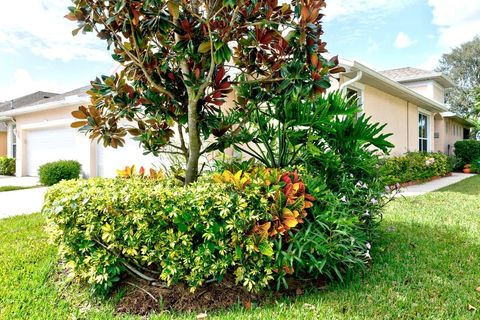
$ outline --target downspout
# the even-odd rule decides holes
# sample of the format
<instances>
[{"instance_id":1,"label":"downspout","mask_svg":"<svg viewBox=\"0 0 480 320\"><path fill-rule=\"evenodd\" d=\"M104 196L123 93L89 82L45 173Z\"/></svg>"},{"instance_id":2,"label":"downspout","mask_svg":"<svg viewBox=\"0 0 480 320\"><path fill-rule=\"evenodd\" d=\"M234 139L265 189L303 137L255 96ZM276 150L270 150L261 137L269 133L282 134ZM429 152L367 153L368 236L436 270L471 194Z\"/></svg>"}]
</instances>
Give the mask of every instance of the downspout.
<instances>
[{"instance_id":1,"label":"downspout","mask_svg":"<svg viewBox=\"0 0 480 320\"><path fill-rule=\"evenodd\" d=\"M409 128L409 101L407 101L407 152L410 152L410 146L409 142L410 144Z\"/></svg>"},{"instance_id":2,"label":"downspout","mask_svg":"<svg viewBox=\"0 0 480 320\"><path fill-rule=\"evenodd\" d=\"M347 87L348 86L360 80L361 80L362 76L363 76L363 72L362 71L358 71L356 76L352 79L340 85L339 90L343 92L345 92L345 91Z\"/></svg>"}]
</instances>

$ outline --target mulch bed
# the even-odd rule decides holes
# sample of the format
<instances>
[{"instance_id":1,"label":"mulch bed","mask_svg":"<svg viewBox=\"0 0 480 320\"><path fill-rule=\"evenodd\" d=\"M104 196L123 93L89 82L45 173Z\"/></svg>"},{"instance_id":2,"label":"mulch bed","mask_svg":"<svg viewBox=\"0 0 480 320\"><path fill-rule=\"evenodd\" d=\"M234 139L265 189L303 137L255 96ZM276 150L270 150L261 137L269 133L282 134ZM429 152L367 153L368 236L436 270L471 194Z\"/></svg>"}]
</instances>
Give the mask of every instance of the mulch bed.
<instances>
[{"instance_id":1,"label":"mulch bed","mask_svg":"<svg viewBox=\"0 0 480 320\"><path fill-rule=\"evenodd\" d=\"M246 309L250 308L252 304L259 305L267 304L283 296L292 296L303 295L306 289L315 289L325 290L328 283L324 280L320 280L305 282L289 280L289 289L279 292L273 294L268 292L261 294L254 294L249 292L243 287L235 284L233 277L227 277L220 283L214 282L197 289L192 293L186 285L182 284L175 285L169 288L152 285L146 281L131 277L124 280L117 290L126 290L116 307L117 313L126 313L144 316L155 312L159 312L167 310L178 312L205 312L209 311L227 309L235 305L243 305Z\"/></svg>"}]
</instances>

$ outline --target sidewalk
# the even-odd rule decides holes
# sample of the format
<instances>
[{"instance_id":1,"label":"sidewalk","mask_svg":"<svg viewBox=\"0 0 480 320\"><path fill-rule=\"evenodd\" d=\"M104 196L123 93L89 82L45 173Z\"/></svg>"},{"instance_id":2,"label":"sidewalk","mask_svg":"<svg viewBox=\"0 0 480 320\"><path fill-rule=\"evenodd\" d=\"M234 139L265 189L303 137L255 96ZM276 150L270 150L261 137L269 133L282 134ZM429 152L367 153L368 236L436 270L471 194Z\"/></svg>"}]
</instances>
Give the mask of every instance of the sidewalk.
<instances>
[{"instance_id":1,"label":"sidewalk","mask_svg":"<svg viewBox=\"0 0 480 320\"><path fill-rule=\"evenodd\" d=\"M24 177L6 176L0 175L0 186L24 186L26 187L39 185L39 178L37 177Z\"/></svg>"},{"instance_id":2,"label":"sidewalk","mask_svg":"<svg viewBox=\"0 0 480 320\"><path fill-rule=\"evenodd\" d=\"M37 188L13 191L4 192L0 192L0 219L12 216L24 214L28 214L36 212L40 212L43 205L44 197L47 188L42 186L41 188Z\"/></svg>"},{"instance_id":3,"label":"sidewalk","mask_svg":"<svg viewBox=\"0 0 480 320\"><path fill-rule=\"evenodd\" d=\"M422 195L426 193L434 191L453 184L476 175L474 174L452 173L452 175L448 177L445 177L424 183L407 187L401 189L399 196L415 196Z\"/></svg>"}]
</instances>

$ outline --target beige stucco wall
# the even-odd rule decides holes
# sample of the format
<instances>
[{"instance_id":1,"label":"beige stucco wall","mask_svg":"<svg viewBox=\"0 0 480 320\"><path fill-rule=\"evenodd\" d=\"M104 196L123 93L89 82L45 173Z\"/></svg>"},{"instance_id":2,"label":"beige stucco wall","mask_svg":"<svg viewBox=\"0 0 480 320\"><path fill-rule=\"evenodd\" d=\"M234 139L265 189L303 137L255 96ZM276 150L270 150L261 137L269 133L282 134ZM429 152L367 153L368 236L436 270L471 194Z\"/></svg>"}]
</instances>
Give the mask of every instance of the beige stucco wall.
<instances>
[{"instance_id":1,"label":"beige stucco wall","mask_svg":"<svg viewBox=\"0 0 480 320\"><path fill-rule=\"evenodd\" d=\"M434 81L433 90L433 99L438 102L444 104L445 102L445 89L435 82Z\"/></svg>"},{"instance_id":2,"label":"beige stucco wall","mask_svg":"<svg viewBox=\"0 0 480 320\"><path fill-rule=\"evenodd\" d=\"M7 154L7 132L0 132L0 156L6 156Z\"/></svg>"},{"instance_id":3,"label":"beige stucco wall","mask_svg":"<svg viewBox=\"0 0 480 320\"><path fill-rule=\"evenodd\" d=\"M78 107L64 107L55 109L21 115L15 117L17 132L17 160L16 164L17 176L26 176L27 170L28 156L35 156L26 154L27 136L28 131L37 129L69 126L75 120L70 113ZM80 157L85 160L82 162L90 164L81 168L85 176L96 176L96 154L95 150L96 144L91 142L87 137L82 137L81 150L78 150ZM72 128L71 130L77 130Z\"/></svg>"},{"instance_id":4,"label":"beige stucco wall","mask_svg":"<svg viewBox=\"0 0 480 320\"><path fill-rule=\"evenodd\" d=\"M431 81L417 82L403 84L410 89L428 98L443 104L445 99L445 90L440 84L433 80L429 80Z\"/></svg>"},{"instance_id":5,"label":"beige stucco wall","mask_svg":"<svg viewBox=\"0 0 480 320\"><path fill-rule=\"evenodd\" d=\"M407 87L413 91L414 91L428 98L433 99L434 95L432 90L432 86L430 84L426 83L406 83L408 84L403 84Z\"/></svg>"},{"instance_id":6,"label":"beige stucco wall","mask_svg":"<svg viewBox=\"0 0 480 320\"><path fill-rule=\"evenodd\" d=\"M413 151L418 150L418 107L402 99L383 92L370 86L365 86L364 93L364 110L367 116L371 116L373 122L386 123L385 132L394 134L388 139L395 146L391 154L396 155L405 153L409 151Z\"/></svg>"},{"instance_id":7,"label":"beige stucco wall","mask_svg":"<svg viewBox=\"0 0 480 320\"><path fill-rule=\"evenodd\" d=\"M445 118L445 123L446 131L445 135L444 150L443 152L447 153L449 144L450 146L450 154L453 154L455 141L456 142L460 140L463 140L463 129L469 129L465 127L460 123L454 119Z\"/></svg>"}]
</instances>

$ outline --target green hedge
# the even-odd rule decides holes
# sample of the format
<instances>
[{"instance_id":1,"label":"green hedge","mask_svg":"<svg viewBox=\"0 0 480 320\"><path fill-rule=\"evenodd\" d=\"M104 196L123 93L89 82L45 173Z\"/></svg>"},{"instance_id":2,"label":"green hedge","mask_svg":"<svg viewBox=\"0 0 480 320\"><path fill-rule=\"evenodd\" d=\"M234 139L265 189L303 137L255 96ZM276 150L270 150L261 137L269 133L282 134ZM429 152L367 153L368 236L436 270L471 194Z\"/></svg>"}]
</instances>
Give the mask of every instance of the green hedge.
<instances>
[{"instance_id":1,"label":"green hedge","mask_svg":"<svg viewBox=\"0 0 480 320\"><path fill-rule=\"evenodd\" d=\"M444 153L410 152L404 155L385 159L381 167L382 174L384 178L385 184L390 186L398 183L402 183L425 180L437 176L443 176L452 171L451 161Z\"/></svg>"},{"instance_id":2,"label":"green hedge","mask_svg":"<svg viewBox=\"0 0 480 320\"><path fill-rule=\"evenodd\" d=\"M40 183L49 186L53 185L63 180L67 180L78 179L80 175L81 169L81 165L79 162L72 160L61 160L59 161L47 163L39 167L39 172Z\"/></svg>"},{"instance_id":3,"label":"green hedge","mask_svg":"<svg viewBox=\"0 0 480 320\"><path fill-rule=\"evenodd\" d=\"M15 169L16 163L16 162L14 158L0 157L0 175L9 175L11 176L15 175L16 167Z\"/></svg>"},{"instance_id":4,"label":"green hedge","mask_svg":"<svg viewBox=\"0 0 480 320\"><path fill-rule=\"evenodd\" d=\"M454 146L455 148L455 155L462 160L463 164L472 164L472 162L476 159L480 159L480 141L474 140L464 140L462 141L457 141Z\"/></svg>"},{"instance_id":5,"label":"green hedge","mask_svg":"<svg viewBox=\"0 0 480 320\"><path fill-rule=\"evenodd\" d=\"M220 280L227 274L234 275L237 282L250 290L259 290L271 284L285 285L285 276L292 275L311 278L326 277L338 278L343 273L357 266L366 266L369 260L369 246L366 227L380 206L379 202L371 200L368 188L364 185L356 187L353 179L350 186L356 191L344 199L329 191L321 178L307 178L316 199L314 200L296 172L279 174L275 169L252 169L246 172L207 175L187 187L168 180L132 178L128 179L93 179L61 182L47 191L43 213L47 215L50 234L61 250L61 254L73 275L89 283L97 292L106 292L128 272L142 273L153 279L171 284L182 282L195 289L210 279ZM367 214L358 215L359 202Z\"/></svg>"}]
</instances>

